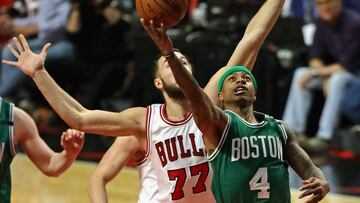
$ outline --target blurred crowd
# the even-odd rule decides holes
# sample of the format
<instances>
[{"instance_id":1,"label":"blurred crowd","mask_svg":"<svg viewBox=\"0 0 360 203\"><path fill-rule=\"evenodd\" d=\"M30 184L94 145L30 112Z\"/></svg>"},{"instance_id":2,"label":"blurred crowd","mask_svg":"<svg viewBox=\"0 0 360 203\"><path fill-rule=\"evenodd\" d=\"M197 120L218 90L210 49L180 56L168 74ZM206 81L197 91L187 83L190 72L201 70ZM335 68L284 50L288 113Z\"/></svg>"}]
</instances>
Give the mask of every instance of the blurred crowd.
<instances>
[{"instance_id":1,"label":"blurred crowd","mask_svg":"<svg viewBox=\"0 0 360 203\"><path fill-rule=\"evenodd\" d=\"M277 23L261 51L254 72L260 87L257 94L256 110L273 115L279 119L284 119L296 132L303 147L308 150L327 150L334 139L338 144L338 134L348 134L353 131L341 132L341 129L352 129L360 123L360 39L360 0L286 0L282 16ZM2 59L14 60L5 46L10 38L21 33L25 35L32 50L38 53L46 42L52 42L47 58L46 67L59 84L86 107L119 111L131 106L141 106L161 102L161 97L153 87L151 75L154 57L159 53L142 29L135 8L135 0L1 0L0 5L0 47ZM202 87L217 69L223 66L241 37L248 22L265 0L189 0L189 10L187 16L175 27L168 30L176 46L184 53L188 55L195 68L195 76ZM38 122L49 122L48 117L44 118L43 109L50 109L30 79L16 69L0 64L0 96L9 98L19 106L29 111Z\"/></svg>"}]
</instances>

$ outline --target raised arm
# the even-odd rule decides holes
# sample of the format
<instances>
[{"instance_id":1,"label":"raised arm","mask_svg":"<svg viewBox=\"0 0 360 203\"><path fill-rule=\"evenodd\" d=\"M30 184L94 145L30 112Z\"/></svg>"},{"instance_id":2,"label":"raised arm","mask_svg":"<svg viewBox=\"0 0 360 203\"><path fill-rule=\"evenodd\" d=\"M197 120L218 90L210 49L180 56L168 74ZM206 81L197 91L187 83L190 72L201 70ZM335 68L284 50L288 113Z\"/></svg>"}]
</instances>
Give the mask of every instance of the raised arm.
<instances>
[{"instance_id":1,"label":"raised arm","mask_svg":"<svg viewBox=\"0 0 360 203\"><path fill-rule=\"evenodd\" d=\"M319 201L324 198L327 193L329 192L330 188L328 183L323 173L319 168L315 166L310 158L304 150L300 147L296 141L294 132L285 124L283 123L288 138L284 153L285 153L285 158L290 165L303 180L303 185L299 190L303 192L299 196L300 199L306 196L312 195L310 199L306 203L314 203Z\"/></svg>"},{"instance_id":2,"label":"raised arm","mask_svg":"<svg viewBox=\"0 0 360 203\"><path fill-rule=\"evenodd\" d=\"M23 35L19 36L20 41L14 37L13 41L18 49L16 51L10 44L8 47L10 51L19 61L9 61L3 60L3 63L17 67L32 78L43 95L59 116L71 127L89 133L99 134L111 136L135 134L134 135L144 134L145 130L146 108L135 108L129 109L120 113L114 113L97 110L89 110L84 107L57 85L45 69L44 64L47 52L51 44L46 44L43 48L40 54L34 54L30 49Z\"/></svg>"},{"instance_id":3,"label":"raised arm","mask_svg":"<svg viewBox=\"0 0 360 203\"><path fill-rule=\"evenodd\" d=\"M252 70L259 51L265 39L268 35L279 16L281 12L284 2L284 0L267 0L249 23L246 29L243 37L238 44L228 62L225 67L221 68L218 72L214 74L204 89L204 90L211 100L216 104L217 102L217 87L220 77L225 73L226 69L235 66L243 66L251 70Z\"/></svg>"},{"instance_id":4,"label":"raised arm","mask_svg":"<svg viewBox=\"0 0 360 203\"><path fill-rule=\"evenodd\" d=\"M65 170L69 168L81 150L83 146L84 140L84 133L71 129L68 130L62 134L61 139L61 144L64 149L62 152L57 153L51 150L46 144L40 137L35 124L33 120L29 115L19 108L15 108L14 115L14 137L16 142L20 144L23 149L32 162L46 175L51 176L57 176L64 172Z\"/></svg>"},{"instance_id":5,"label":"raised arm","mask_svg":"<svg viewBox=\"0 0 360 203\"><path fill-rule=\"evenodd\" d=\"M256 57L260 48L277 20L280 14L285 0L266 0L264 4L252 19L249 23L245 31L244 35L242 39L237 46L226 66L229 67L237 65L241 65L246 67L251 71L255 61Z\"/></svg>"},{"instance_id":6,"label":"raised arm","mask_svg":"<svg viewBox=\"0 0 360 203\"><path fill-rule=\"evenodd\" d=\"M104 155L97 167L91 176L89 185L88 190L88 194L91 202L96 203L104 203L108 202L106 187L106 184L114 178L122 169L128 161L136 152L141 151L141 145L137 138L133 136L127 136L125 137L118 137L109 149Z\"/></svg>"},{"instance_id":7,"label":"raised arm","mask_svg":"<svg viewBox=\"0 0 360 203\"><path fill-rule=\"evenodd\" d=\"M174 52L172 43L170 39L166 34L164 26L162 23L160 28L155 27L153 20L148 23L141 19L141 21L145 29L158 47L161 53L167 61L170 67L176 81L180 88L183 92L189 105L190 109L194 116L197 125L204 135L205 137L205 144L208 149L217 146L219 140L219 136L225 128L227 121L226 115L212 103L191 74L186 69L183 64Z\"/></svg>"}]
</instances>

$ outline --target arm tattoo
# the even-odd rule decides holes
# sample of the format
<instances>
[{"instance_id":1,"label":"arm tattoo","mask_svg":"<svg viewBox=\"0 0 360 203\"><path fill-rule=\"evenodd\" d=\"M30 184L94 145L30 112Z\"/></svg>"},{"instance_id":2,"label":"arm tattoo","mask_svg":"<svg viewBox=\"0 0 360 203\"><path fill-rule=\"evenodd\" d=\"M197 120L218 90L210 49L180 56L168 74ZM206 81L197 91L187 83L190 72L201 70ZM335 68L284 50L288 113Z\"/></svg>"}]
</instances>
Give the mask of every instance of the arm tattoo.
<instances>
[{"instance_id":1,"label":"arm tattoo","mask_svg":"<svg viewBox=\"0 0 360 203\"><path fill-rule=\"evenodd\" d=\"M286 125L283 126L285 127L288 137L287 143L285 149L285 156L287 161L290 165L302 179L307 179L311 177L315 177L320 179L322 180L326 180L325 176L324 175L320 169L316 166L314 164L308 155L297 143L295 139L295 135L293 131L289 129L290 128Z\"/></svg>"}]
</instances>

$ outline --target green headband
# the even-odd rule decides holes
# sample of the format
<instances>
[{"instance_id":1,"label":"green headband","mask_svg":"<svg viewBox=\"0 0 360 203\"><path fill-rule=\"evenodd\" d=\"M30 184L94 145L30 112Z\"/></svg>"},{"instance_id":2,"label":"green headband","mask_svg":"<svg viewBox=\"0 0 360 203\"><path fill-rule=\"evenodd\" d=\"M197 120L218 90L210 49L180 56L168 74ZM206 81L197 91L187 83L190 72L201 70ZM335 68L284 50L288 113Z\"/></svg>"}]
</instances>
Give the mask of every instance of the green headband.
<instances>
[{"instance_id":1,"label":"green headband","mask_svg":"<svg viewBox=\"0 0 360 203\"><path fill-rule=\"evenodd\" d=\"M231 74L235 72L244 72L250 76L253 82L255 92L256 90L257 92L257 85L256 80L252 73L246 68L242 66L236 66L229 68L221 77L218 84L218 92L221 92L222 90L223 84L226 78Z\"/></svg>"}]
</instances>

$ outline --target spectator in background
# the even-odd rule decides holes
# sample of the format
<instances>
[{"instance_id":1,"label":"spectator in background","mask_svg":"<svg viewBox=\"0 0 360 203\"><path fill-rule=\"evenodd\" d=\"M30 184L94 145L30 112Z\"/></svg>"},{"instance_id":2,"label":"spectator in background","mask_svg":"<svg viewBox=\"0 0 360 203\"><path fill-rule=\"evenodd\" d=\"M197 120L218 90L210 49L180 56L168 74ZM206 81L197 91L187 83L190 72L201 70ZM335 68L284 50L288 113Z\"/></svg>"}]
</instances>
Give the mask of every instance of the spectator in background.
<instances>
[{"instance_id":1,"label":"spectator in background","mask_svg":"<svg viewBox=\"0 0 360 203\"><path fill-rule=\"evenodd\" d=\"M79 65L83 71L82 77L87 79L86 83L83 87L85 97L80 95L80 99L85 103L87 107L98 107L100 100L113 95L115 91L121 92L129 87L133 72L133 67L128 63L131 59L131 55L128 44L125 39L127 34L130 29L130 25L125 18L126 15L120 10L120 0L72 0L72 8L66 28L67 34L74 44L76 49ZM121 85L112 85L121 83L122 90L118 88Z\"/></svg>"},{"instance_id":2,"label":"spectator in background","mask_svg":"<svg viewBox=\"0 0 360 203\"><path fill-rule=\"evenodd\" d=\"M285 3L284 8L282 14L283 17L290 17L288 16L296 17L300 19L305 23L310 23L313 21L315 16L318 16L318 13L313 9L315 5L315 4L314 0L287 0ZM358 0L343 0L343 7L351 9L360 12L360 1Z\"/></svg>"},{"instance_id":3,"label":"spectator in background","mask_svg":"<svg viewBox=\"0 0 360 203\"><path fill-rule=\"evenodd\" d=\"M357 81L353 81L348 85L343 94L341 106L341 110L344 116L349 119L352 124L355 124L360 125L360 80L355 80Z\"/></svg>"},{"instance_id":4,"label":"spectator in background","mask_svg":"<svg viewBox=\"0 0 360 203\"><path fill-rule=\"evenodd\" d=\"M30 15L24 18L14 18L7 17L3 20L7 27L0 27L0 33L7 32L8 35L15 36L21 33L27 36L35 36L33 39L29 40L29 46L36 52L40 52L45 42L52 42L52 47L49 51L47 56L50 62L62 61L71 59L73 56L73 48L72 44L65 40L65 31L64 29L70 9L70 2L67 0L38 0L37 4L38 6L38 11L35 15ZM0 86L0 96L7 96L16 90L26 78L19 70L12 68L8 65L2 64ZM10 60L14 59L12 55L6 48L1 51L2 59ZM34 1L31 1L31 5L26 6L33 6Z\"/></svg>"},{"instance_id":5,"label":"spectator in background","mask_svg":"<svg viewBox=\"0 0 360 203\"><path fill-rule=\"evenodd\" d=\"M296 17L300 19L305 23L308 23L312 21L314 13L313 8L314 3L313 0L287 0L284 5L284 8L282 14L283 17L290 17L288 16Z\"/></svg>"},{"instance_id":6,"label":"spectator in background","mask_svg":"<svg viewBox=\"0 0 360 203\"><path fill-rule=\"evenodd\" d=\"M316 6L319 13L319 18L316 23L316 31L313 44L310 51L310 56L309 67L298 68L295 72L292 83L283 118L297 133L303 135L306 127L306 120L310 109L312 98L312 90L318 89L323 91L326 100L322 112L320 119L319 128L315 138L311 138L308 143L309 150L320 150L322 152L328 148L329 142L340 120L340 103L344 89L348 83L359 79L360 65L360 16L354 12L343 8L342 0L316 0Z\"/></svg>"},{"instance_id":7,"label":"spectator in background","mask_svg":"<svg viewBox=\"0 0 360 203\"><path fill-rule=\"evenodd\" d=\"M13 1L11 0L3 0L1 1L0 2L0 27L6 27L7 25L8 20L5 19L9 16L8 14L9 8L12 7L13 3ZM6 32L4 33L2 33L6 30L2 29L1 28L0 35L0 47L1 47L3 42L6 41L6 40L8 36Z\"/></svg>"}]
</instances>

